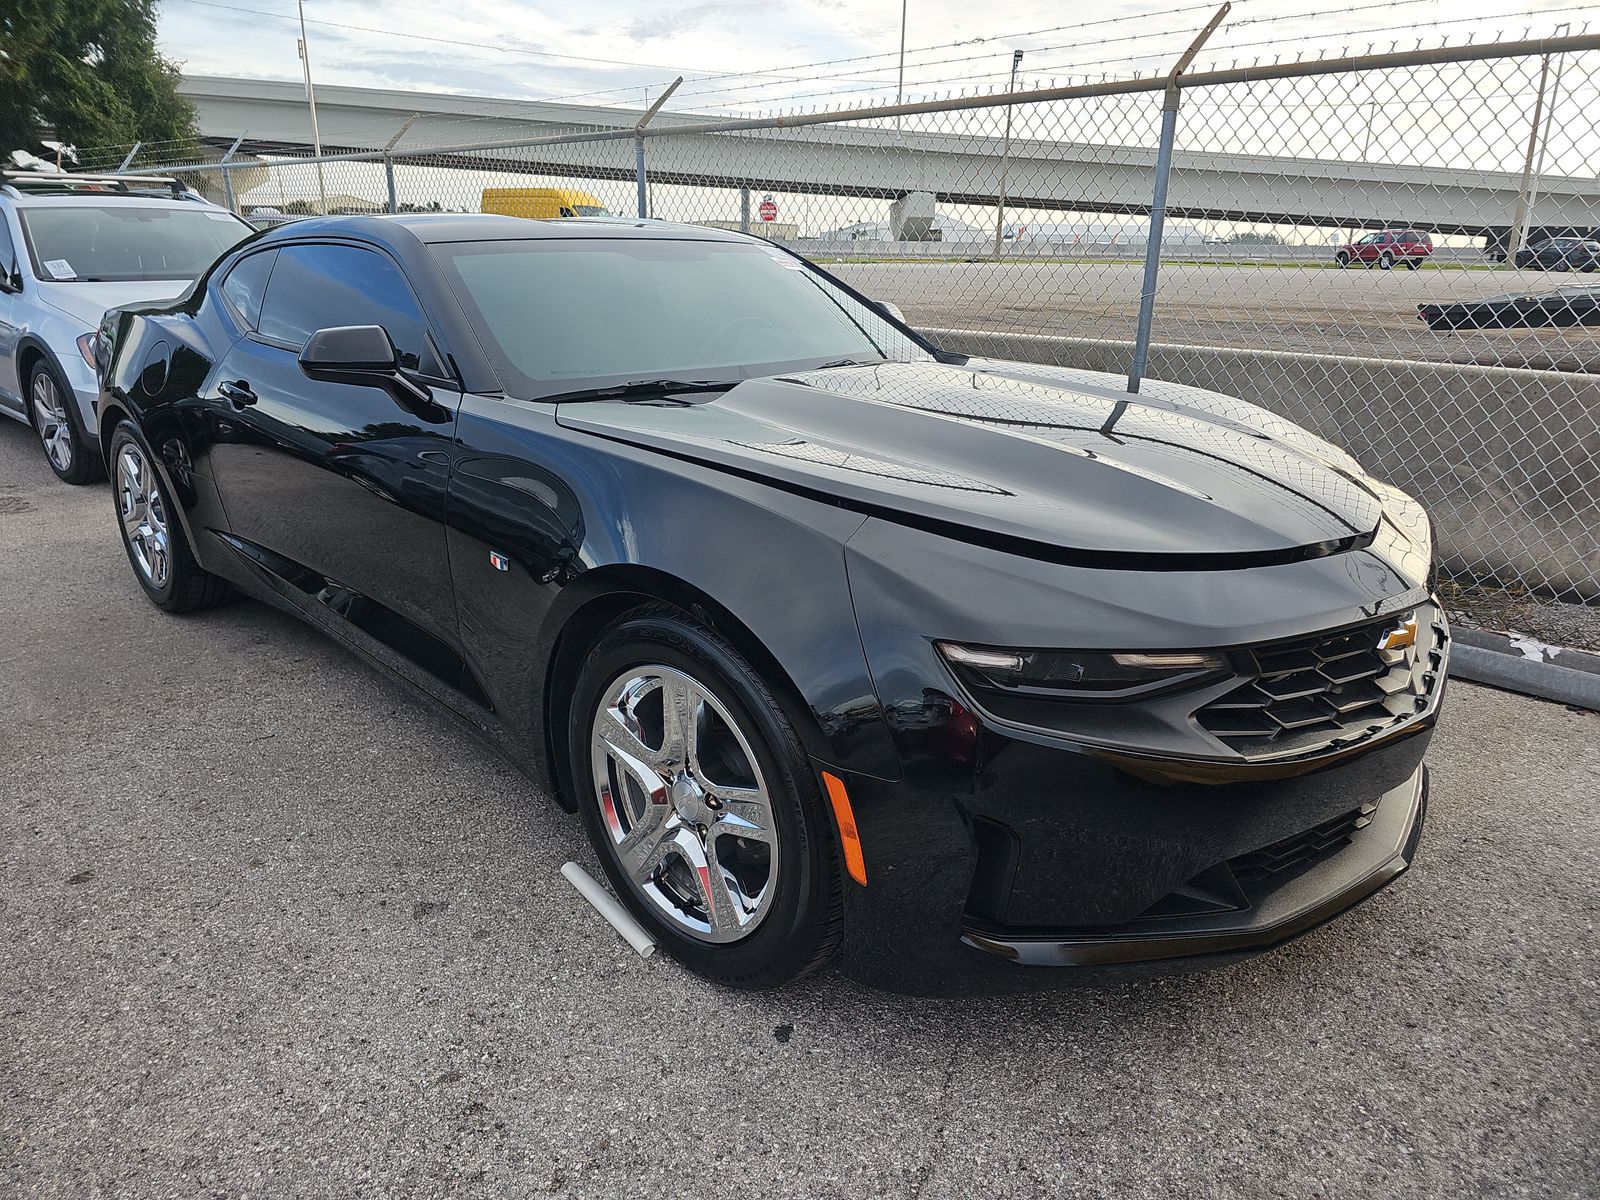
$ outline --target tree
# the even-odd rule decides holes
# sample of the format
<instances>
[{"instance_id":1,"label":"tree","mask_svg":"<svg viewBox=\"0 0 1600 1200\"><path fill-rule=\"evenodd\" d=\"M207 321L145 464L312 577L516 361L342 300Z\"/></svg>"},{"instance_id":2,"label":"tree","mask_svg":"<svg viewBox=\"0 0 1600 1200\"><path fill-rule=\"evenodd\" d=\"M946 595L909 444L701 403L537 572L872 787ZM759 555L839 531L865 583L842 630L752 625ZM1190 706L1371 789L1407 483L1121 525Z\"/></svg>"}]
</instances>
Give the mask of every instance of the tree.
<instances>
[{"instance_id":1,"label":"tree","mask_svg":"<svg viewBox=\"0 0 1600 1200\"><path fill-rule=\"evenodd\" d=\"M37 152L43 137L82 147L192 140L196 135L194 106L178 93L179 67L159 53L156 44L156 0L7 0L0 14L0 157L17 148Z\"/></svg>"}]
</instances>

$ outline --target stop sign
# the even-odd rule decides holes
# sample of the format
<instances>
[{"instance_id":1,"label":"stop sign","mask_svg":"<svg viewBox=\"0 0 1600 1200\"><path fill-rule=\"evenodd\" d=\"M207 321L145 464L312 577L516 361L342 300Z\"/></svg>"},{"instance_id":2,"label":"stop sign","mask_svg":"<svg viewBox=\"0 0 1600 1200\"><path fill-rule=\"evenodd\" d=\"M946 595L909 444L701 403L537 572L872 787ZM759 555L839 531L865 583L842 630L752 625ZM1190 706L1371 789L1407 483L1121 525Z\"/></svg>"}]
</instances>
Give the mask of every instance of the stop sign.
<instances>
[{"instance_id":1,"label":"stop sign","mask_svg":"<svg viewBox=\"0 0 1600 1200\"><path fill-rule=\"evenodd\" d=\"M776 220L778 213L777 206L770 194L764 198L758 209L760 219L765 222L771 222Z\"/></svg>"}]
</instances>

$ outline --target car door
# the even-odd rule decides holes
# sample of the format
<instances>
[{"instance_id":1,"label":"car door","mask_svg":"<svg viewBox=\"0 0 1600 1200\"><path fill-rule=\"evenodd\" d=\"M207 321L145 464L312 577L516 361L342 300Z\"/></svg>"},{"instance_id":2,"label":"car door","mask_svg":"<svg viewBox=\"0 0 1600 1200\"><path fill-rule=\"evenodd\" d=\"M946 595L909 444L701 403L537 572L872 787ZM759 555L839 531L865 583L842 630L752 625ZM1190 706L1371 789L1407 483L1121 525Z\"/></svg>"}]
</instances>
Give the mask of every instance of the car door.
<instances>
[{"instance_id":1,"label":"car door","mask_svg":"<svg viewBox=\"0 0 1600 1200\"><path fill-rule=\"evenodd\" d=\"M24 301L20 291L21 277L15 241L10 231L8 213L0 208L0 409L13 413L24 412L23 383L20 379L17 350L23 322L19 310Z\"/></svg>"},{"instance_id":2,"label":"car door","mask_svg":"<svg viewBox=\"0 0 1600 1200\"><path fill-rule=\"evenodd\" d=\"M278 578L454 684L450 647L455 643L455 615L444 529L445 496L453 457L453 426L462 396L444 376L439 353L415 295L395 261L375 247L341 243L292 243L277 249L253 329L229 351L215 377L218 436L211 454L212 471L232 535ZM386 329L403 365L426 381L433 399L426 404L378 384L311 379L300 366L297 353L318 328L376 324Z\"/></svg>"}]
</instances>

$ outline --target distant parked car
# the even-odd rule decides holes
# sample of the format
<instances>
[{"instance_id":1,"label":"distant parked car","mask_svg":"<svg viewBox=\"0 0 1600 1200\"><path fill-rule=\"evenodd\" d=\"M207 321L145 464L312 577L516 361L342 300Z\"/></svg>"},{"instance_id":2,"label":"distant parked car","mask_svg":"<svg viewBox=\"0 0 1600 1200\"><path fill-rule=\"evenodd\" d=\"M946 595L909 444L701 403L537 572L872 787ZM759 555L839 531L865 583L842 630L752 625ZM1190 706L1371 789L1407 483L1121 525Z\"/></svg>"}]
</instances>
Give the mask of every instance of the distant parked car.
<instances>
[{"instance_id":1,"label":"distant parked car","mask_svg":"<svg viewBox=\"0 0 1600 1200\"><path fill-rule=\"evenodd\" d=\"M173 179L0 171L0 413L33 426L54 472L68 484L90 483L102 473L93 403L98 393L93 340L105 310L119 305L176 297L215 259L254 231L252 227L226 210L199 199Z\"/></svg>"},{"instance_id":2,"label":"distant parked car","mask_svg":"<svg viewBox=\"0 0 1600 1200\"><path fill-rule=\"evenodd\" d=\"M1427 233L1414 230L1386 230L1371 234L1340 247L1335 256L1335 264L1342 269L1353 264L1370 266L1374 264L1387 271L1400 264L1414 270L1434 251L1431 239Z\"/></svg>"},{"instance_id":3,"label":"distant parked car","mask_svg":"<svg viewBox=\"0 0 1600 1200\"><path fill-rule=\"evenodd\" d=\"M1600 266L1600 241L1573 237L1558 237L1545 239L1518 251L1515 257L1515 267L1523 269L1593 272Z\"/></svg>"}]
</instances>

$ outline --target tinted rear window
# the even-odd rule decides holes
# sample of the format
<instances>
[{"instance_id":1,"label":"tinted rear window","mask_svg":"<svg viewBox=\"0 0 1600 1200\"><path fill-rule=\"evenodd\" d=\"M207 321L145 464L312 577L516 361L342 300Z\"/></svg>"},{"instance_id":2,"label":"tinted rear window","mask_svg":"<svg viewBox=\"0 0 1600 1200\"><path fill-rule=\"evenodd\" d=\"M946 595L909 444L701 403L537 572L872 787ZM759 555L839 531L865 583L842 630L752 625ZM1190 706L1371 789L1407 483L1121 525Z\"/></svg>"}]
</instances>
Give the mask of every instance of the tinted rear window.
<instances>
[{"instance_id":1,"label":"tinted rear window","mask_svg":"<svg viewBox=\"0 0 1600 1200\"><path fill-rule=\"evenodd\" d=\"M231 306L247 327L255 328L259 321L260 311L277 251L273 250L247 256L235 265L224 281L222 291Z\"/></svg>"}]
</instances>

